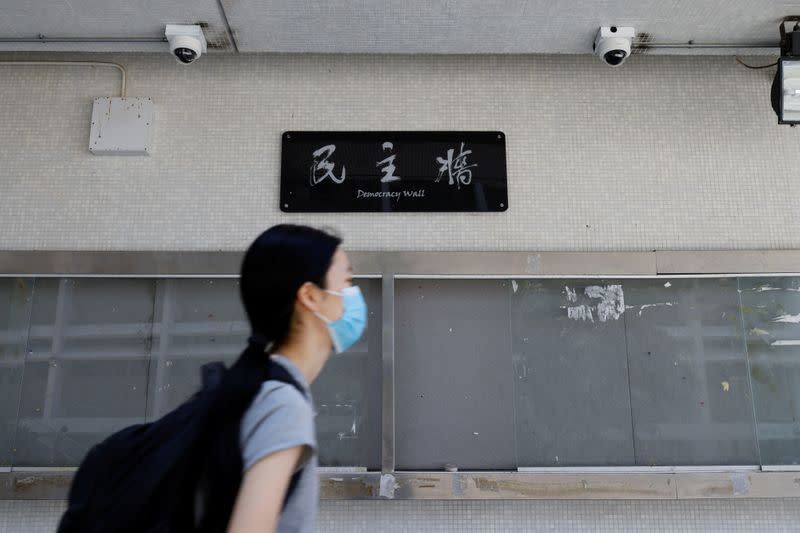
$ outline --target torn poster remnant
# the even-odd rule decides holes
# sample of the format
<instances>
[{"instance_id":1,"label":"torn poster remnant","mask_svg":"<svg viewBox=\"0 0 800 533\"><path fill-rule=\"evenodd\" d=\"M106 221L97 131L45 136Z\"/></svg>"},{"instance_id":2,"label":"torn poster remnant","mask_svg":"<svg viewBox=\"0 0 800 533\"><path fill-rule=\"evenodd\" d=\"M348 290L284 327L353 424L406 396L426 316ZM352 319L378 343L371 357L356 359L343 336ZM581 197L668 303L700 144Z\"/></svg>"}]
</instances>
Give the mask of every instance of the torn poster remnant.
<instances>
[{"instance_id":1,"label":"torn poster remnant","mask_svg":"<svg viewBox=\"0 0 800 533\"><path fill-rule=\"evenodd\" d=\"M575 320L587 320L594 322L595 315L601 323L611 320L617 320L625 311L624 295L621 285L617 284L615 285L599 286L587 286L584 290L585 296L592 300L600 300L595 304L585 304L567 307L568 317ZM573 302L577 302L577 294L575 289L570 289L567 285L565 289L568 301Z\"/></svg>"}]
</instances>

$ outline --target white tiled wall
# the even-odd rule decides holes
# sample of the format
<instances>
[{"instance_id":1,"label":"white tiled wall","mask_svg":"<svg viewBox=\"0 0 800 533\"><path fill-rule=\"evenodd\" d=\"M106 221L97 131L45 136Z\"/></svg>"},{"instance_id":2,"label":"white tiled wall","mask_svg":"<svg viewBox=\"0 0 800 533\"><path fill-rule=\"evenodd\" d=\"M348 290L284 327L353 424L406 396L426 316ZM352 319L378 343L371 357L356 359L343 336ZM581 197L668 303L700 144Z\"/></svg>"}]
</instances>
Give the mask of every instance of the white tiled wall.
<instances>
[{"instance_id":1,"label":"white tiled wall","mask_svg":"<svg viewBox=\"0 0 800 533\"><path fill-rule=\"evenodd\" d=\"M164 54L116 56L129 70L129 96L151 96L156 104L155 154L148 158L93 157L87 150L92 97L117 95L118 73L106 68L0 66L0 249L87 249L242 250L259 231L282 220L338 228L351 248L363 250L608 250L800 248L800 181L796 163L800 130L777 126L768 101L771 70L748 71L726 57L634 57L622 69L608 69L592 58L568 56L516 57L208 56L186 69ZM285 215L278 210L280 133L287 130L502 130L507 134L510 210L500 214L403 214ZM496 502L323 502L319 526L321 532L424 531L800 531L800 502L790 500L673 502ZM51 531L63 507L61 502L0 502L0 532Z\"/></svg>"},{"instance_id":2,"label":"white tiled wall","mask_svg":"<svg viewBox=\"0 0 800 533\"><path fill-rule=\"evenodd\" d=\"M476 501L442 502L432 501L322 502L317 531L321 533L443 533L600 532L627 533L649 532L676 533L694 532L703 533L784 533L800 531L800 500L760 500L644 501ZM61 502L39 501L0 501L0 533L24 533L54 531L64 506Z\"/></svg>"},{"instance_id":3,"label":"white tiled wall","mask_svg":"<svg viewBox=\"0 0 800 533\"><path fill-rule=\"evenodd\" d=\"M800 192L796 158L800 144L800 130L778 125L768 102L772 70L748 71L728 57L634 57L621 69L611 69L589 56L444 56L436 57L211 55L186 68L164 54L111 56L129 68L129 96L152 96L156 105L155 153L151 158L94 157L87 152L92 97L118 94L118 72L105 68L0 66L0 249L243 249L260 230L281 220L335 226L354 250L608 250L800 248L798 197ZM493 214L384 214L286 215L278 211L280 132L287 130L401 130L430 129L501 130L507 133L510 210Z\"/></svg>"}]
</instances>

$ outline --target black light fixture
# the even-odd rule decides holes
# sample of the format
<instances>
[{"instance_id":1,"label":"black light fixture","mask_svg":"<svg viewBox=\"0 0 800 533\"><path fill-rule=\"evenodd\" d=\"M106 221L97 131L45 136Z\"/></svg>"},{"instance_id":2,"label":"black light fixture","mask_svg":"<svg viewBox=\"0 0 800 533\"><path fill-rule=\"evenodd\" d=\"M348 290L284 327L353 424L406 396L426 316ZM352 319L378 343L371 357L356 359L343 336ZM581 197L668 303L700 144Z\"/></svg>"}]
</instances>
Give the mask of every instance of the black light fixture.
<instances>
[{"instance_id":1,"label":"black light fixture","mask_svg":"<svg viewBox=\"0 0 800 533\"><path fill-rule=\"evenodd\" d=\"M779 124L789 124L793 126L800 123L800 17L788 17L780 24L781 44L781 56L777 63L777 71L772 85L771 94L772 107L777 115ZM790 32L786 32L786 24L794 21L794 26Z\"/></svg>"}]
</instances>

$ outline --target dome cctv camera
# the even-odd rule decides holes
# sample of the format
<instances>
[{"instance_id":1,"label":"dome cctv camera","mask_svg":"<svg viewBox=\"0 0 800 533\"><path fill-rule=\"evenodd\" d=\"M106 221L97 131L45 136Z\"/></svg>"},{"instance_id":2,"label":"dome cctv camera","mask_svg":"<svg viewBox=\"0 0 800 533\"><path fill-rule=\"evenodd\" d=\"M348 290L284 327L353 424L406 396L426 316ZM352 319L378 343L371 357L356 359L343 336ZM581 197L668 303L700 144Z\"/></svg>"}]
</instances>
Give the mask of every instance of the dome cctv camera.
<instances>
[{"instance_id":1,"label":"dome cctv camera","mask_svg":"<svg viewBox=\"0 0 800 533\"><path fill-rule=\"evenodd\" d=\"M207 43L201 28L199 25L178 25L168 24L166 27L165 35L169 43L170 51L181 64L191 64L207 50Z\"/></svg>"},{"instance_id":2,"label":"dome cctv camera","mask_svg":"<svg viewBox=\"0 0 800 533\"><path fill-rule=\"evenodd\" d=\"M631 53L632 42L635 37L635 30L631 27L622 27L612 26L610 27L601 27L596 36L593 47L594 53L606 64L613 67L620 66L627 58Z\"/></svg>"}]
</instances>

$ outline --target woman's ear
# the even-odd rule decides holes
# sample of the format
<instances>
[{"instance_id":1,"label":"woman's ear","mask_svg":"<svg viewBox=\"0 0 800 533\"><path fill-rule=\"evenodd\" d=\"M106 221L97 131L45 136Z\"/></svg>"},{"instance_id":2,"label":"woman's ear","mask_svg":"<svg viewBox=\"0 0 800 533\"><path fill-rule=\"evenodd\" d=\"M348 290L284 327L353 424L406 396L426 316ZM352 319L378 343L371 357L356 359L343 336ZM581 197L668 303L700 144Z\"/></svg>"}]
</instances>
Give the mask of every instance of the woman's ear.
<instances>
[{"instance_id":1,"label":"woman's ear","mask_svg":"<svg viewBox=\"0 0 800 533\"><path fill-rule=\"evenodd\" d=\"M322 296L324 293L314 284L310 282L306 282L302 285L301 285L297 292L296 298L299 303L308 309L318 313Z\"/></svg>"}]
</instances>

